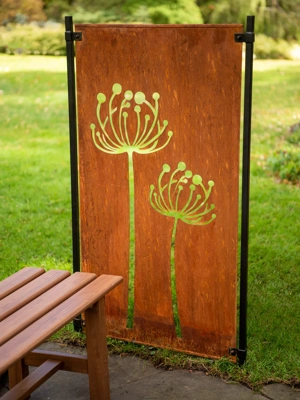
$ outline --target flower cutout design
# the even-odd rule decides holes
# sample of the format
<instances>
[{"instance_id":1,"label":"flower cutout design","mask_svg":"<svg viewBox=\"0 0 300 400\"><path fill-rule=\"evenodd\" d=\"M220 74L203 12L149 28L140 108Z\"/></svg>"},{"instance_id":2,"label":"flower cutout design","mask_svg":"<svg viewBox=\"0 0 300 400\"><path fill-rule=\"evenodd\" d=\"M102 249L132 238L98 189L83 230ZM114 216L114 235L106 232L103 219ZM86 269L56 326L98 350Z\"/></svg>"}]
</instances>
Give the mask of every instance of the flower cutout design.
<instances>
[{"instance_id":1,"label":"flower cutout design","mask_svg":"<svg viewBox=\"0 0 300 400\"><path fill-rule=\"evenodd\" d=\"M138 90L135 94L130 90L126 90L123 95L122 99L116 96L120 96L123 90L121 84L115 83L112 87L112 94L106 106L107 115L103 117L104 112L103 107L107 100L104 93L100 93L96 96L98 101L96 113L99 129L97 131L94 123L90 124L93 142L97 149L105 153L112 154L117 154L128 153L129 199L129 217L130 221L129 234L130 239L129 252L129 279L127 327L132 329L134 316L134 291L135 269L135 236L134 193L134 172L133 153L146 154L154 153L166 147L173 135L173 131L167 131L168 121L164 119L162 123L159 119L159 103L160 95L156 92L152 94L152 98L153 102L148 101L144 93Z\"/></svg>"},{"instance_id":2,"label":"flower cutout design","mask_svg":"<svg viewBox=\"0 0 300 400\"><path fill-rule=\"evenodd\" d=\"M170 259L171 275L171 285L172 299L174 323L177 337L182 337L181 327L178 309L177 290L175 268L175 242L178 219L188 224L200 226L207 225L216 218L216 214L210 214L215 207L214 204L209 205L208 201L211 194L214 183L212 180L208 181L208 187L206 188L200 175L191 173L193 172L186 169L186 164L183 162L179 162L177 167L166 180L166 175L170 173L171 169L168 164L164 164L161 172L159 176L156 189L154 185L150 185L150 204L156 211L165 216L174 218L174 223L172 231Z\"/></svg>"},{"instance_id":3,"label":"flower cutout design","mask_svg":"<svg viewBox=\"0 0 300 400\"><path fill-rule=\"evenodd\" d=\"M164 175L170 172L171 168L168 164L164 164L163 168L158 180L158 189L157 192L154 185L150 185L150 202L153 208L160 213L167 216L173 217L177 220L179 219L188 224L195 225L207 225L216 218L216 214L212 214L209 219L206 218L215 207L214 204L208 205L208 200L214 185L212 180L208 181L208 188L206 189L203 183L201 176L197 174L193 175L192 171L186 169L186 164L180 161L176 170L172 173L168 182L164 183ZM187 200L184 204L181 200L182 195L185 190L189 190L189 195Z\"/></svg>"},{"instance_id":4,"label":"flower cutout design","mask_svg":"<svg viewBox=\"0 0 300 400\"><path fill-rule=\"evenodd\" d=\"M154 105L149 102L143 92L138 91L135 94L130 90L125 91L120 107L114 107L113 103L115 98L122 93L122 87L119 83L115 83L112 88L112 95L108 103L108 114L104 120L101 117L101 107L106 101L106 97L104 93L99 93L97 97L98 103L96 113L100 129L100 132L96 130L95 124L91 124L92 135L95 146L101 151L112 154L131 153L136 152L142 154L147 154L159 151L165 147L169 142L173 134L173 131L168 131L165 143L159 146L158 145L160 137L164 134L168 125L168 121L164 119L162 123L158 120L159 110L159 101L160 95L156 92L151 96L154 101ZM129 115L128 110L134 105L131 103L135 103L134 110L136 121L136 132L128 132L128 121ZM143 118L141 117L142 111L143 106L146 113Z\"/></svg>"}]
</instances>

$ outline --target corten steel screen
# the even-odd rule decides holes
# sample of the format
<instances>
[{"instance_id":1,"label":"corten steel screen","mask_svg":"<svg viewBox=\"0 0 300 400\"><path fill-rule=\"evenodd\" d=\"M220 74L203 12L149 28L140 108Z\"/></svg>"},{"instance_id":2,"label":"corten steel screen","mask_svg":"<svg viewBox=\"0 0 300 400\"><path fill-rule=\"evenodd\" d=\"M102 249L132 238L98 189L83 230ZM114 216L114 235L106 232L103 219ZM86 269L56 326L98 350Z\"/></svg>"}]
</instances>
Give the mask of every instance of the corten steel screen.
<instances>
[{"instance_id":1,"label":"corten steel screen","mask_svg":"<svg viewBox=\"0 0 300 400\"><path fill-rule=\"evenodd\" d=\"M76 43L80 194L81 256L82 270L103 274L115 274L124 276L124 284L107 297L108 334L113 337L159 346L211 357L219 357L228 354L228 347L236 347L236 301L238 218L239 145L242 44L234 42L234 33L243 31L241 25L156 26L132 25L76 25L76 30L82 32L82 41Z\"/></svg>"}]
</instances>

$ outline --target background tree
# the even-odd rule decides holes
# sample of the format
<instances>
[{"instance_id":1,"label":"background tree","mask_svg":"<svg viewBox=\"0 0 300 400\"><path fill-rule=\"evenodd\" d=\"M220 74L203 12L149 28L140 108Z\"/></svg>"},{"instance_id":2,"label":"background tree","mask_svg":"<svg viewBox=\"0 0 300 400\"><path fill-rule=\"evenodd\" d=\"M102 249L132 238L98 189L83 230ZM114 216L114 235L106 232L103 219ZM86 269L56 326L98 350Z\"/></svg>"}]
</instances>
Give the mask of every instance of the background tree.
<instances>
[{"instance_id":1,"label":"background tree","mask_svg":"<svg viewBox=\"0 0 300 400\"><path fill-rule=\"evenodd\" d=\"M44 4L42 0L1 0L0 5L0 22L3 24L10 22L21 22L38 21L45 20L46 16L43 10Z\"/></svg>"},{"instance_id":2,"label":"background tree","mask_svg":"<svg viewBox=\"0 0 300 400\"><path fill-rule=\"evenodd\" d=\"M300 39L300 0L204 0L0 0L0 23L17 22L21 23L33 21L43 21L47 19L63 22L63 16L70 13L76 21L86 23L105 23L109 22L124 23L130 23L134 22L164 24L235 23L245 22L247 15L256 15L256 32L264 34L275 40L282 39L291 41Z\"/></svg>"},{"instance_id":3,"label":"background tree","mask_svg":"<svg viewBox=\"0 0 300 400\"><path fill-rule=\"evenodd\" d=\"M300 0L267 0L266 9L265 7L264 14L263 24L260 28L261 33L263 33L276 39L281 38L288 40L299 39L300 35Z\"/></svg>"},{"instance_id":4,"label":"background tree","mask_svg":"<svg viewBox=\"0 0 300 400\"><path fill-rule=\"evenodd\" d=\"M63 14L72 13L72 10L74 10L75 4L74 0L43 0L44 7L44 11L47 16L47 19L50 19L56 21L61 21L62 19Z\"/></svg>"},{"instance_id":5,"label":"background tree","mask_svg":"<svg viewBox=\"0 0 300 400\"><path fill-rule=\"evenodd\" d=\"M221 0L217 2L209 0L197 0L197 4L201 11L205 23L229 23L244 22L247 15L256 15L256 32L262 33L275 39L282 38L288 40L298 39L300 35L300 0L251 0L246 2L243 0Z\"/></svg>"},{"instance_id":6,"label":"background tree","mask_svg":"<svg viewBox=\"0 0 300 400\"><path fill-rule=\"evenodd\" d=\"M150 20L154 23L163 24L174 24L203 23L203 19L202 17L200 8L196 4L195 0L161 0L126 0L123 9L127 11L131 14L133 14L143 7L147 8Z\"/></svg>"}]
</instances>

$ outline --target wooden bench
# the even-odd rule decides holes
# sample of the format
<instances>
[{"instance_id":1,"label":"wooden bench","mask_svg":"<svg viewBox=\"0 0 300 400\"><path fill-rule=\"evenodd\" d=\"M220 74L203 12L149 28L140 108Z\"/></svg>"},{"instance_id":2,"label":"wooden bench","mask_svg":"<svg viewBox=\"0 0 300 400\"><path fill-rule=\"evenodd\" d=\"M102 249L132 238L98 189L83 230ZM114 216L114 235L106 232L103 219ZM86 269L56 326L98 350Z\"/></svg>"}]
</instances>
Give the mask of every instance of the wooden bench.
<instances>
[{"instance_id":1,"label":"wooden bench","mask_svg":"<svg viewBox=\"0 0 300 400\"><path fill-rule=\"evenodd\" d=\"M85 373L89 373L90 399L95 400L106 400L110 399L108 367L108 355L106 343L105 314L105 295L124 280L121 276L103 275L97 278L96 274L78 272L71 275L68 271L52 270L47 272L43 269L26 267L0 283L0 375L8 369L10 390L1 399L10 400L27 399L32 392L59 369L68 371ZM85 312L87 351L87 356L75 356L67 354L43 351L34 349L82 312ZM38 367L29 375L29 365Z\"/></svg>"}]
</instances>

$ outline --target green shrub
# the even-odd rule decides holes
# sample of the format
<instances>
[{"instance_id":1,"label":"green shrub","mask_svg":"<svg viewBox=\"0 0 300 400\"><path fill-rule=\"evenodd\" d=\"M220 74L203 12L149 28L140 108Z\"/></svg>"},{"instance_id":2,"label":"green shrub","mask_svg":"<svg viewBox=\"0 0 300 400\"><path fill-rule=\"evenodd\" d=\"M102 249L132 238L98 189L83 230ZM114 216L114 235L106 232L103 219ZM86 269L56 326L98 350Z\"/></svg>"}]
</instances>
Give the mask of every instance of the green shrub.
<instances>
[{"instance_id":1,"label":"green shrub","mask_svg":"<svg viewBox=\"0 0 300 400\"><path fill-rule=\"evenodd\" d=\"M44 0L44 11L46 15L48 20L58 21L59 22L63 22L63 15L73 15L73 9L70 1L62 0L48 0L46 1Z\"/></svg>"},{"instance_id":2,"label":"green shrub","mask_svg":"<svg viewBox=\"0 0 300 400\"><path fill-rule=\"evenodd\" d=\"M92 12L86 10L80 7L78 7L75 12L72 13L73 19L76 23L99 23L120 22L122 18L122 16L118 14L117 10L109 9L111 10L100 10Z\"/></svg>"},{"instance_id":3,"label":"green shrub","mask_svg":"<svg viewBox=\"0 0 300 400\"><path fill-rule=\"evenodd\" d=\"M259 59L292 59L291 52L291 44L283 40L275 40L265 35L261 34L257 34L256 37L254 47L255 56Z\"/></svg>"},{"instance_id":4,"label":"green shrub","mask_svg":"<svg viewBox=\"0 0 300 400\"><path fill-rule=\"evenodd\" d=\"M43 28L35 25L29 25L1 27L0 30L0 40L1 44L0 51L9 54L26 54L49 55L65 55L65 48L64 29L62 25L54 24L53 27L48 26Z\"/></svg>"},{"instance_id":5,"label":"green shrub","mask_svg":"<svg viewBox=\"0 0 300 400\"><path fill-rule=\"evenodd\" d=\"M196 4L194 0L165 0L161 1L157 0L145 0L141 1L133 0L126 0L123 10L133 16L137 16L137 13L143 13L144 17L150 19L151 22L157 24L200 24L204 22L199 8ZM145 7L148 12L148 17L145 13ZM148 22L146 21L138 21L141 22Z\"/></svg>"},{"instance_id":6,"label":"green shrub","mask_svg":"<svg viewBox=\"0 0 300 400\"><path fill-rule=\"evenodd\" d=\"M277 177L284 182L290 182L294 184L300 183L300 150L291 148L289 150L288 148L284 150L279 150L275 152L273 156L267 159L267 168Z\"/></svg>"},{"instance_id":7,"label":"green shrub","mask_svg":"<svg viewBox=\"0 0 300 400\"><path fill-rule=\"evenodd\" d=\"M17 23L24 24L33 21L46 21L46 16L43 9L44 7L44 0L0 0L0 24Z\"/></svg>"},{"instance_id":8,"label":"green shrub","mask_svg":"<svg viewBox=\"0 0 300 400\"><path fill-rule=\"evenodd\" d=\"M286 139L289 143L300 147L300 123L297 123L290 127L289 133L286 138Z\"/></svg>"},{"instance_id":9,"label":"green shrub","mask_svg":"<svg viewBox=\"0 0 300 400\"><path fill-rule=\"evenodd\" d=\"M121 3L117 1L112 3L109 7L103 3L98 5L98 7L85 7L84 5L78 6L73 14L74 21L82 23L107 23L111 22L132 23L176 24L196 24L203 23L201 12L194 0L126 0Z\"/></svg>"}]
</instances>

